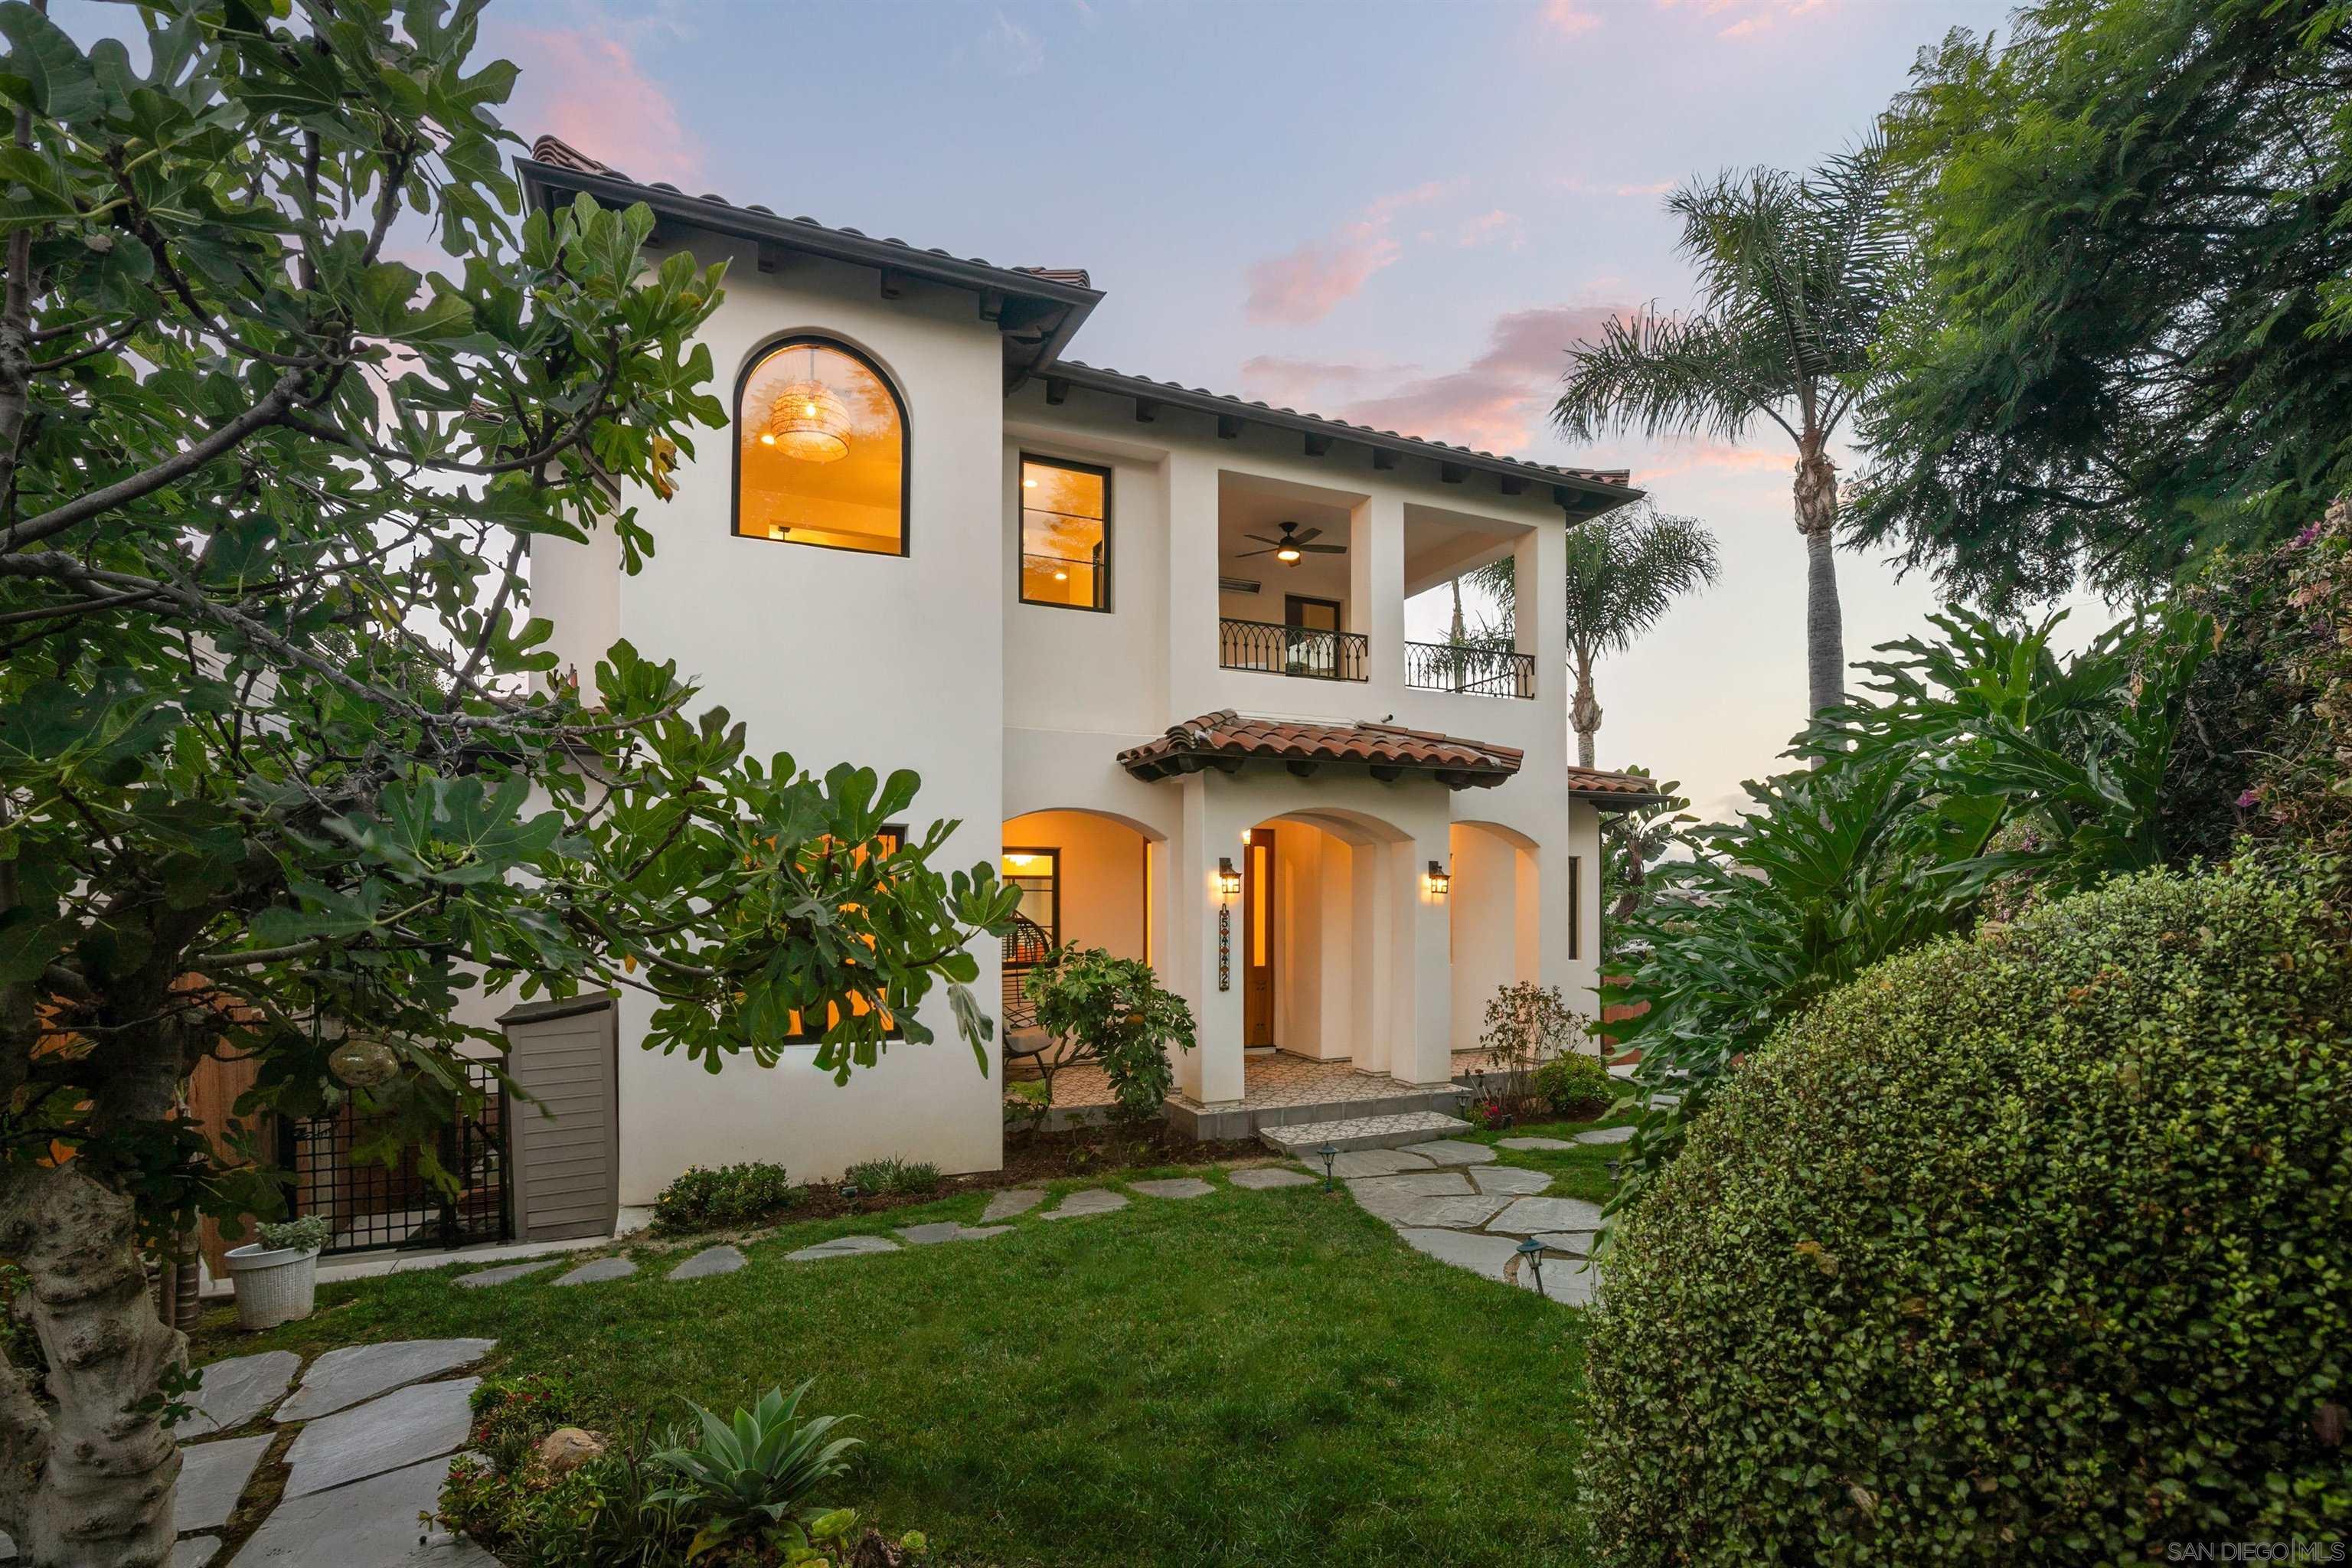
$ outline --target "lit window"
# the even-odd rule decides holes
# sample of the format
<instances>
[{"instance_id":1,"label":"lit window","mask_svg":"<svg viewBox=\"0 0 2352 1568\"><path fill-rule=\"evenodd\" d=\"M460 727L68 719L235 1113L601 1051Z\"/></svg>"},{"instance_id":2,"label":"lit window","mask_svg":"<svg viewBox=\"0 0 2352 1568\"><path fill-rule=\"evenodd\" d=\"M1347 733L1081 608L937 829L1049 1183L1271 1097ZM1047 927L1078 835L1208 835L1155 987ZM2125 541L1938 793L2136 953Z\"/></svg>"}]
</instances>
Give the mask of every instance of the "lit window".
<instances>
[{"instance_id":1,"label":"lit window","mask_svg":"<svg viewBox=\"0 0 2352 1568\"><path fill-rule=\"evenodd\" d=\"M1022 460L1022 545L1021 599L1023 603L1105 611L1109 608L1109 473L1107 468L1026 457Z\"/></svg>"},{"instance_id":2,"label":"lit window","mask_svg":"<svg viewBox=\"0 0 2352 1568\"><path fill-rule=\"evenodd\" d=\"M742 536L887 554L907 553L906 416L894 390L873 365L843 345L797 339L772 348L751 365L740 384L736 405L737 499L734 531Z\"/></svg>"},{"instance_id":3,"label":"lit window","mask_svg":"<svg viewBox=\"0 0 2352 1568\"><path fill-rule=\"evenodd\" d=\"M1030 963L1059 942L1059 849L1049 847L1005 847L1002 852L1002 879L1022 891L1016 913L1014 939L1008 945L1008 963Z\"/></svg>"}]
</instances>

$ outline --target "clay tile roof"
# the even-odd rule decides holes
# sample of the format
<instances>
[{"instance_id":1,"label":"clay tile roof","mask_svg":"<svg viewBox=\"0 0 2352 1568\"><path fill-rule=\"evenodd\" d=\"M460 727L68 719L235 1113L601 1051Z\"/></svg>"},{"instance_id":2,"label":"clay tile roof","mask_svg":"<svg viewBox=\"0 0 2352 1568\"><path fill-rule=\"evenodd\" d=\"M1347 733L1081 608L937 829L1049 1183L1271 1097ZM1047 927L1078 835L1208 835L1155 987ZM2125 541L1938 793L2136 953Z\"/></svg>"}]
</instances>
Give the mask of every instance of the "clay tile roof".
<instances>
[{"instance_id":1,"label":"clay tile roof","mask_svg":"<svg viewBox=\"0 0 2352 1568\"><path fill-rule=\"evenodd\" d=\"M631 178L623 172L583 153L552 134L542 134L531 144L530 160L549 167L628 183ZM982 258L971 258L969 265L1033 276L1045 282L1091 289L1090 279L1086 269L1037 267L1000 268ZM813 229L866 240L868 237L857 228L847 226L830 227L804 216L790 220ZM717 193L706 193L695 199L721 208L736 205ZM918 249L901 238L885 237L877 242L910 251ZM680 188L667 182L655 182L649 188L686 195ZM740 209L773 216L772 209L752 203ZM951 253L939 247L924 247L921 253L953 259Z\"/></svg>"},{"instance_id":2,"label":"clay tile roof","mask_svg":"<svg viewBox=\"0 0 2352 1568\"><path fill-rule=\"evenodd\" d=\"M1172 726L1159 738L1118 753L1118 762L1134 776L1146 782L1213 767L1234 773L1244 760L1278 761L1296 764L1351 763L1369 765L1377 776L1409 771L1429 774L1450 788L1492 787L1517 773L1524 754L1517 749L1383 723L1325 724L1242 715L1226 709Z\"/></svg>"},{"instance_id":3,"label":"clay tile roof","mask_svg":"<svg viewBox=\"0 0 2352 1568\"><path fill-rule=\"evenodd\" d=\"M1588 801L1603 809L1623 809L1663 803L1667 797L1660 791L1657 780L1643 774L1592 769L1571 765L1567 768L1571 796Z\"/></svg>"}]
</instances>

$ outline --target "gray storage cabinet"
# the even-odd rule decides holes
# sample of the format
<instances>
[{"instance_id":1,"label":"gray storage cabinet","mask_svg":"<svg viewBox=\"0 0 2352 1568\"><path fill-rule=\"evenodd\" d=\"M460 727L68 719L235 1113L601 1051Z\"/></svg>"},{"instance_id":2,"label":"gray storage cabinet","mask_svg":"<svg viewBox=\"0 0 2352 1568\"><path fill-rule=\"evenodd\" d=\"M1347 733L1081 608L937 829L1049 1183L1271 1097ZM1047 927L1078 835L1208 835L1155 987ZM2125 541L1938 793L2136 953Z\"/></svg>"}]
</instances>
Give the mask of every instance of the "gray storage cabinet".
<instances>
[{"instance_id":1,"label":"gray storage cabinet","mask_svg":"<svg viewBox=\"0 0 2352 1568\"><path fill-rule=\"evenodd\" d=\"M524 1096L514 1099L509 1116L510 1202L516 1238L529 1242L612 1235L617 1218L617 1012L609 997L525 1004L499 1019L509 1042L509 1070Z\"/></svg>"}]
</instances>

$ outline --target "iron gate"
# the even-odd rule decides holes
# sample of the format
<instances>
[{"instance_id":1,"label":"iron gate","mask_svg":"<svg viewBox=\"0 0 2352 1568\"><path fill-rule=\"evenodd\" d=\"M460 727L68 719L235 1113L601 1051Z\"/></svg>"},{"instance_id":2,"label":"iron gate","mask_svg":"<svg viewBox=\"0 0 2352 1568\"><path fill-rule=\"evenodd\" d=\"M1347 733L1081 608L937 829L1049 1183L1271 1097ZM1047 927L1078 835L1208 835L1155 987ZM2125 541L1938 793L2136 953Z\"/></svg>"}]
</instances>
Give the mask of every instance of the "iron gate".
<instances>
[{"instance_id":1,"label":"iron gate","mask_svg":"<svg viewBox=\"0 0 2352 1568\"><path fill-rule=\"evenodd\" d=\"M486 1064L468 1064L467 1081L483 1098L478 1114L462 1116L438 1132L436 1152L443 1167L456 1178L460 1191L453 1197L425 1177L413 1149L392 1166L352 1160L352 1150L383 1128L388 1118L361 1115L350 1105L331 1116L280 1122L280 1166L289 1173L289 1214L321 1215L334 1227L324 1252L333 1254L398 1248L438 1248L512 1239L506 1179L508 1107L504 1091Z\"/></svg>"}]
</instances>

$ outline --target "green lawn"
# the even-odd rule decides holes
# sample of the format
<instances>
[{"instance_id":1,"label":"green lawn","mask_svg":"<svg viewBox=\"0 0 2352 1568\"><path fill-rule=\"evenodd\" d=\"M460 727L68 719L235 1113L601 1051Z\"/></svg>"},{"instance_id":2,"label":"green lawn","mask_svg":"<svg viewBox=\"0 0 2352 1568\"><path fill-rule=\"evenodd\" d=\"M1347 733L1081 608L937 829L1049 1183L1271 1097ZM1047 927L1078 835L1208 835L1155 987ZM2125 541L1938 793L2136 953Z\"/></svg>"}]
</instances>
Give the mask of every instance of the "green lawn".
<instances>
[{"instance_id":1,"label":"green lawn","mask_svg":"<svg viewBox=\"0 0 2352 1568\"><path fill-rule=\"evenodd\" d=\"M831 1236L944 1217L975 1221L986 1197L976 1192L885 1215L785 1226L745 1244L751 1266L732 1276L671 1285L660 1274L702 1242L638 1247L640 1275L624 1283L556 1289L542 1278L478 1291L453 1289L442 1272L326 1287L313 1319L258 1336L206 1328L202 1355L441 1335L496 1336L498 1367L571 1374L605 1415L634 1405L681 1411L680 1397L725 1407L814 1376L812 1412L853 1412L868 1447L838 1495L887 1530L922 1529L945 1564L1551 1563L1581 1560L1571 1478L1579 1444L1581 1316L1416 1255L1340 1192L1233 1190L1212 1170L1204 1173L1221 1190L1188 1202L1136 1197L1124 1212L1063 1222L1025 1218L1013 1236L817 1263L786 1263L786 1251ZM1601 1150L1504 1157L1564 1173L1558 1192L1601 1197Z\"/></svg>"}]
</instances>

